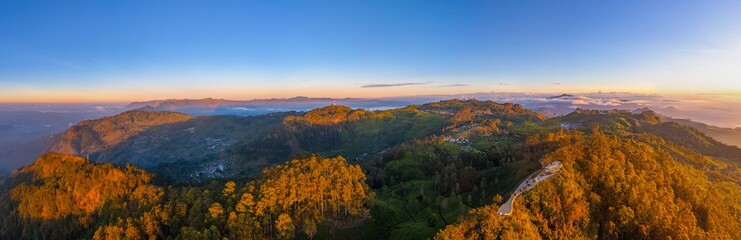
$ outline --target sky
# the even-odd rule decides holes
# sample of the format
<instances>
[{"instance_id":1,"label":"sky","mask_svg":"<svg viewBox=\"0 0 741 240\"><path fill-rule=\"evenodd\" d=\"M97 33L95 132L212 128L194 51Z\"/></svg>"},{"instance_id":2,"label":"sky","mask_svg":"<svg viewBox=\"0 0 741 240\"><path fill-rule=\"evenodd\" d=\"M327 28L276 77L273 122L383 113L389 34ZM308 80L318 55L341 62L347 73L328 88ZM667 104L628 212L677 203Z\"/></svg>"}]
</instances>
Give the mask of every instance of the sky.
<instances>
[{"instance_id":1,"label":"sky","mask_svg":"<svg viewBox=\"0 0 741 240\"><path fill-rule=\"evenodd\" d=\"M568 92L623 91L666 94L741 94L741 1L340 1L14 1L0 0L0 102L122 102L172 98L206 98L246 99L303 96L318 97L379 97L480 92Z\"/></svg>"}]
</instances>

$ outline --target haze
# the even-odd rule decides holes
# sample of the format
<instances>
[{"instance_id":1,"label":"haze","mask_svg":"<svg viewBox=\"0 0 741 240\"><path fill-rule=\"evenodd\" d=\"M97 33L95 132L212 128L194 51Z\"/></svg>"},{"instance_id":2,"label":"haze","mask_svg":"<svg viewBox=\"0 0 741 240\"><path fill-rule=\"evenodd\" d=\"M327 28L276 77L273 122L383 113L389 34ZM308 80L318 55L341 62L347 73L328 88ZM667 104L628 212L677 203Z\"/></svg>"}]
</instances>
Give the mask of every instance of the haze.
<instances>
[{"instance_id":1,"label":"haze","mask_svg":"<svg viewBox=\"0 0 741 240\"><path fill-rule=\"evenodd\" d=\"M281 2L260 3L239 1L210 4L194 1L182 1L175 3L139 1L82 3L7 1L0 4L0 93L0 102L125 102L173 98L205 98L248 99L302 96L319 97L378 97L485 92L529 92L558 93L626 91L662 95L712 94L741 95L741 1L634 1L604 2L562 1L528 5L517 2L475 1L462 4L442 1L370 2L366 3L330 2L295 3Z\"/></svg>"},{"instance_id":2,"label":"haze","mask_svg":"<svg viewBox=\"0 0 741 240\"><path fill-rule=\"evenodd\" d=\"M156 1L132 0L124 1L0 1L0 210L0 239L387 239L391 240L528 239L741 239L741 22L741 0L507 1L495 0L323 1Z\"/></svg>"}]
</instances>

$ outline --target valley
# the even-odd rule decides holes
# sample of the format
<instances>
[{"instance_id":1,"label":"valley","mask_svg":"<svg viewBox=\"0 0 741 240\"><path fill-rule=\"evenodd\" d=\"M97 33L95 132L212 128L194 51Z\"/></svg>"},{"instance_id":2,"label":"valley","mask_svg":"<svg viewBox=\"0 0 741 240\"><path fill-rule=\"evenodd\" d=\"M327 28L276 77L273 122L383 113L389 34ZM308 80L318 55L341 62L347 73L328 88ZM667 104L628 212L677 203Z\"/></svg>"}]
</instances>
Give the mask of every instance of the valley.
<instances>
[{"instance_id":1,"label":"valley","mask_svg":"<svg viewBox=\"0 0 741 240\"><path fill-rule=\"evenodd\" d=\"M0 240L292 240L486 240L741 239L741 13L741 1L561 1L0 1Z\"/></svg>"},{"instance_id":2,"label":"valley","mask_svg":"<svg viewBox=\"0 0 741 240\"><path fill-rule=\"evenodd\" d=\"M60 216L77 226L59 236L105 237L118 231L136 231L142 236L165 238L176 236L187 238L216 237L256 236L336 239L355 238L360 234L367 239L471 238L467 228L490 221L493 236L505 236L507 231L549 237L551 227L541 225L533 216L548 218L570 213L569 218L555 221L581 221L581 226L568 222L572 236L651 236L652 232L630 230L628 225L597 231L589 230L612 221L615 216L588 210L615 206L597 199L609 198L602 189L605 185L593 186L582 178L598 169L604 175L621 175L611 164L617 159L633 162L631 171L658 171L654 162L659 161L675 170L661 173L672 179L692 173L690 181L700 181L727 192L712 192L728 200L738 193L741 149L720 143L690 127L669 122L652 112L577 110L565 116L548 119L519 105L475 100L447 100L393 109L372 111L332 105L305 112L291 112L252 116L195 116L146 108L129 111L110 117L82 122L62 135L53 148L79 157L94 169L97 165L146 172L149 191L158 196L123 215L94 216L90 213L118 211L108 205L84 205L84 211L61 212ZM363 176L357 180L365 198L355 214L302 221L308 213L287 212L283 218L295 227L283 229L272 223L253 229L237 230L240 222L261 221L259 212L240 210L254 203L235 203L273 196L254 192L273 175L265 170L288 164L300 164L309 159L341 159ZM61 177L62 172L48 172L44 162L67 165L47 158L74 158L61 154L43 156L35 163L39 170L24 168L0 183L4 193L1 202L10 215L6 222L27 215L22 199L27 194L36 194L29 180ZM563 162L563 171L532 190L521 194L511 216L498 219L497 208L516 185L552 161ZM705 210L695 190L682 185L642 180L678 191L670 204L690 204L695 215ZM15 223L22 232L0 232L3 237L20 238L52 233L37 226L58 226L39 219ZM721 228L699 220L703 225L688 225L697 236L733 236L732 228ZM735 224L733 212L717 209L706 213L705 218L717 218ZM632 215L636 225L648 229L668 227L665 222L646 222L638 215ZM135 196L116 193L98 203L132 202ZM106 195L104 190L71 189L73 196ZM291 197L308 189L292 184L283 187ZM564 208L545 210L539 204L573 204ZM609 152L613 145L595 145L597 140L611 142L622 150ZM637 203L622 207L635 213L644 206ZM511 223L525 224L533 229L508 229ZM252 192L251 200L231 194ZM729 201L721 204L731 209L741 203ZM179 206L190 208L189 212L170 212ZM51 189L65 189L60 185L35 185ZM148 224L154 224L169 231L153 231ZM609 191L622 194L629 189L620 188ZM578 150L586 146L603 146L596 149ZM164 214L162 218L150 218L151 214ZM141 194L133 188L129 194Z\"/></svg>"}]
</instances>

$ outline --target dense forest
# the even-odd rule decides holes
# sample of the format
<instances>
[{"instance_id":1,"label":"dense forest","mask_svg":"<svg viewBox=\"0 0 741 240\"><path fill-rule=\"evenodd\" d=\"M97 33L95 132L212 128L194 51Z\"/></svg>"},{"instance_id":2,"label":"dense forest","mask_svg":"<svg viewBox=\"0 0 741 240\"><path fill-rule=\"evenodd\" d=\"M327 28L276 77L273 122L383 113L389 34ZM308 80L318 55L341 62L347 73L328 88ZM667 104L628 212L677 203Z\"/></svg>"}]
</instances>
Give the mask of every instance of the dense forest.
<instances>
[{"instance_id":1,"label":"dense forest","mask_svg":"<svg viewBox=\"0 0 741 240\"><path fill-rule=\"evenodd\" d=\"M398 239L541 239L664 239L739 239L741 226L740 148L725 145L690 127L665 121L652 112L575 110L571 115L548 119L519 105L472 100L451 100L376 112L331 105L304 113L290 113L244 118L223 116L194 118L149 127L102 152L100 156L116 156L113 164L65 154L47 153L29 166L21 168L0 182L0 208L7 213L1 217L0 239ZM521 181L554 160L564 163L561 172L516 199L512 216L498 217L497 208ZM199 175L180 173L215 165L220 169ZM212 142L215 137L231 140L228 145ZM200 144L212 144L215 148L202 148ZM197 150L181 150L180 144ZM150 159L140 153L158 156Z\"/></svg>"},{"instance_id":2,"label":"dense forest","mask_svg":"<svg viewBox=\"0 0 741 240\"><path fill-rule=\"evenodd\" d=\"M636 136L632 138L622 138L605 134L596 130L590 134L574 131L547 135L541 140L533 140L534 145L552 145L556 149L544 157L542 162L560 161L564 164L563 171L554 179L524 195L512 216L502 218L497 215L497 200L491 205L472 210L469 215L456 224L447 227L437 235L435 239L491 239L495 238L560 239L590 239L594 238L615 239L741 239L741 189L738 185L741 181L735 166L696 155L687 157L697 162L709 161L716 169L699 169L677 161L663 146L655 146L657 140L655 136Z\"/></svg>"},{"instance_id":3,"label":"dense forest","mask_svg":"<svg viewBox=\"0 0 741 240\"><path fill-rule=\"evenodd\" d=\"M325 158L314 156L294 160L265 169L258 179L239 183L232 181L221 183L215 181L205 186L155 186L150 184L151 175L130 165L125 168L118 168L109 164L96 164L75 156L53 153L49 153L3 182L3 188L18 182L2 200L2 209L11 215L3 215L1 239L53 239L81 237L99 239L223 239L293 238L298 235L311 237L315 235L318 227L333 228L352 226L367 217L374 194L365 182L365 176L358 165L350 165L342 158Z\"/></svg>"}]
</instances>

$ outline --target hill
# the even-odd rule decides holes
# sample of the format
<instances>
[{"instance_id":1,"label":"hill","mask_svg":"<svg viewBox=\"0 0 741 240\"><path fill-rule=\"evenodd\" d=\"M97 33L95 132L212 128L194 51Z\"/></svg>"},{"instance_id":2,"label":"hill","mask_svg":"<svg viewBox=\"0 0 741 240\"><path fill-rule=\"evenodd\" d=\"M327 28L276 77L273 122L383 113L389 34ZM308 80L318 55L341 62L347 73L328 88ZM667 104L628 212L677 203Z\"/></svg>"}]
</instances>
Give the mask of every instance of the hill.
<instances>
[{"instance_id":1,"label":"hill","mask_svg":"<svg viewBox=\"0 0 741 240\"><path fill-rule=\"evenodd\" d=\"M202 116L189 119L185 121L161 125L152 127L118 144L91 156L93 161L121 164L132 164L157 173L165 177L178 181L199 181L203 179L234 177L236 173L232 167L238 159L235 149L239 146L261 140L269 130L280 124L286 114L271 114L259 116L242 117L236 116Z\"/></svg>"},{"instance_id":2,"label":"hill","mask_svg":"<svg viewBox=\"0 0 741 240\"><path fill-rule=\"evenodd\" d=\"M252 239L291 238L295 236L313 236L319 233L327 234L329 228L347 228L368 217L368 207L374 196L365 183L365 175L357 165L350 165L342 158L326 158L313 156L298 159L266 169L259 178L253 181L213 183L203 187L191 186L183 187L151 185L151 174L131 166L120 168L107 164L96 164L76 156L48 152L32 164L21 169L0 183L0 207L4 214L0 216L0 239L152 239L165 238L188 239Z\"/></svg>"},{"instance_id":3,"label":"hill","mask_svg":"<svg viewBox=\"0 0 741 240\"><path fill-rule=\"evenodd\" d=\"M449 100L395 109L371 111L332 105L305 112L293 112L252 117L216 116L194 117L184 121L153 126L90 157L97 161L113 162L117 165L135 164L176 182L156 180L156 189L163 189L150 203L128 205L124 211L116 203L129 198L113 198L89 215L83 211L76 232L63 235L90 238L122 238L128 236L167 238L241 238L396 239L545 238L591 239L596 238L738 238L741 173L741 149L723 144L693 128L664 120L661 116L650 111L633 112L622 110L599 111L578 109L568 115L548 119L519 105L472 100ZM563 162L562 171L517 198L513 214L505 218L496 217L497 206L523 179L552 161ZM8 186L2 192L11 192L32 180L16 172L0 186ZM59 220L42 220L52 227L29 230L22 236L53 235ZM18 212L19 201L8 197L7 212ZM65 164L84 168L92 164L81 158ZM57 166L51 169L75 169Z\"/></svg>"},{"instance_id":4,"label":"hill","mask_svg":"<svg viewBox=\"0 0 741 240\"><path fill-rule=\"evenodd\" d=\"M133 102L126 106L127 109L134 109L148 106L159 111L176 111L196 115L230 115L251 116L278 112L297 111L307 111L312 109L335 104L349 106L353 108L360 108L385 109L406 106L416 101L381 99L341 98L324 98L294 97L292 98L279 98L265 99L243 100L231 100L207 98L203 99L178 99L156 100L140 102Z\"/></svg>"},{"instance_id":5,"label":"hill","mask_svg":"<svg viewBox=\"0 0 741 240\"><path fill-rule=\"evenodd\" d=\"M492 130L493 119L504 120L503 124L528 120L540 121L543 117L516 104L498 104L493 102L448 100L424 105L397 109L370 111L334 105L308 111L247 117L227 116L205 116L197 117L171 112L158 112L150 110L135 110L96 120L85 121L69 129L51 150L84 156L94 161L121 164L131 163L176 181L198 181L212 178L253 176L263 168L271 164L285 162L296 154L317 153L329 156L343 156L354 161L376 156L386 149L410 140L450 132L459 137L472 130L483 131ZM467 129L474 125L477 129Z\"/></svg>"},{"instance_id":6,"label":"hill","mask_svg":"<svg viewBox=\"0 0 741 240\"><path fill-rule=\"evenodd\" d=\"M688 119L684 119L664 118L664 121L670 122L674 122L690 127L694 128L711 137L717 140L726 144L741 147L741 128L726 128L718 127L694 121Z\"/></svg>"},{"instance_id":7,"label":"hill","mask_svg":"<svg viewBox=\"0 0 741 240\"><path fill-rule=\"evenodd\" d=\"M240 155L245 161L258 159L270 162L281 162L289 159L292 155L304 153L317 153L329 156L343 156L352 161L360 161L376 156L396 145L416 139L422 139L434 135L449 134L460 137L471 131L489 131L496 123L495 119L505 125L515 122L534 121L541 121L543 116L514 104L500 104L489 101L466 100L447 100L418 106L414 105L408 107L388 110L367 111L338 106L330 106L313 110L306 113L287 116L282 124L269 131L267 135L261 140L241 146Z\"/></svg>"},{"instance_id":8,"label":"hill","mask_svg":"<svg viewBox=\"0 0 741 240\"><path fill-rule=\"evenodd\" d=\"M182 108L190 108L201 107L212 108L217 107L223 105L236 105L241 102L239 101L221 99L206 98L202 99L177 99L155 100L139 102L133 102L127 105L126 108L136 109L138 108L149 107L160 110L176 110Z\"/></svg>"},{"instance_id":9,"label":"hill","mask_svg":"<svg viewBox=\"0 0 741 240\"><path fill-rule=\"evenodd\" d=\"M658 114L663 122L672 122L696 129L706 135L709 136L718 141L730 145L741 147L741 128L726 128L714 126L699 122L688 119L684 119L674 118L664 115ZM631 112L635 114L639 114L646 111L652 112L654 111L646 107L635 110ZM673 107L669 107L661 111L665 112L668 110L677 110Z\"/></svg>"},{"instance_id":10,"label":"hill","mask_svg":"<svg viewBox=\"0 0 741 240\"><path fill-rule=\"evenodd\" d=\"M82 121L58 136L58 142L52 146L51 151L70 154L81 155L93 154L106 149L142 132L151 127L169 123L182 122L193 117L186 114L171 112L158 112L145 109L124 112L110 117L106 117L99 119Z\"/></svg>"},{"instance_id":11,"label":"hill","mask_svg":"<svg viewBox=\"0 0 741 240\"><path fill-rule=\"evenodd\" d=\"M34 163L20 169L1 182L0 206L5 214L0 219L3 227L0 231L0 238L7 239L48 238L77 238L95 223L94 216L101 210L113 211L129 205L134 206L157 198L159 189L148 184L153 176L132 166L121 168L108 164L94 164L81 157L55 153L48 153L41 156Z\"/></svg>"},{"instance_id":12,"label":"hill","mask_svg":"<svg viewBox=\"0 0 741 240\"><path fill-rule=\"evenodd\" d=\"M708 159L675 145L668 144L659 138L651 135L637 135L626 137L605 134L595 130L587 135L576 131L551 134L531 143L556 147L540 161L544 163L559 161L563 163L562 172L518 198L514 213L507 218L498 217L496 204L501 200L495 199L495 204L472 210L470 216L438 233L435 239L481 239L510 238L545 239L557 238L580 239L646 239L669 238L710 239L737 239L741 236L737 230L741 227L738 209L741 204L739 199L741 179L736 165ZM675 154L680 152L691 153L683 156L697 163L704 163L699 167L677 159ZM707 170L711 165L715 170Z\"/></svg>"}]
</instances>

